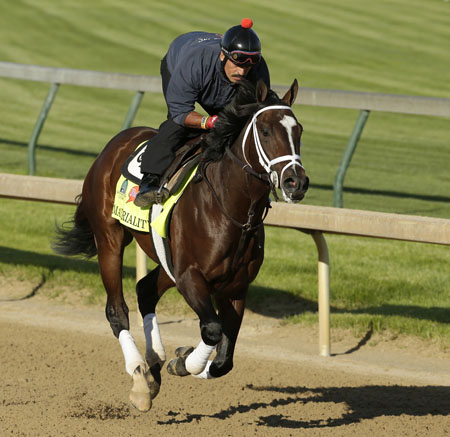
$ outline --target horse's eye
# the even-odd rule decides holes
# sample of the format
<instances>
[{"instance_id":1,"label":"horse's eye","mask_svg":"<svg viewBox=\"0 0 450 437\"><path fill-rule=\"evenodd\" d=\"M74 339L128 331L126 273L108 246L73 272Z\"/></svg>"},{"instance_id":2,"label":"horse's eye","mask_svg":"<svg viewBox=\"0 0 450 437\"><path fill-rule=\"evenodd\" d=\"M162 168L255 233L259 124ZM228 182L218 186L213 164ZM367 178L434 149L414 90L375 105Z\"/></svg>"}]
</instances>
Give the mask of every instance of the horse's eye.
<instances>
[{"instance_id":1,"label":"horse's eye","mask_svg":"<svg viewBox=\"0 0 450 437\"><path fill-rule=\"evenodd\" d=\"M268 137L270 133L268 129L262 128L261 127L260 132L262 135L267 137L267 135Z\"/></svg>"}]
</instances>

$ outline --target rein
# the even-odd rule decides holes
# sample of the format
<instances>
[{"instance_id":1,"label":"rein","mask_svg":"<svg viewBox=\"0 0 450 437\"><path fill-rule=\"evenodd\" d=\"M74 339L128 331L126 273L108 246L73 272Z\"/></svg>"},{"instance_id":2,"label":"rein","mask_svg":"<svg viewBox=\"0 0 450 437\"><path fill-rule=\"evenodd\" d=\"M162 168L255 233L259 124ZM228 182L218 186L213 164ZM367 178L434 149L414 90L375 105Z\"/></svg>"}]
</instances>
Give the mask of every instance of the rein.
<instances>
[{"instance_id":1,"label":"rein","mask_svg":"<svg viewBox=\"0 0 450 437\"><path fill-rule=\"evenodd\" d=\"M268 184L273 195L276 201L280 200L279 199L276 191L276 187L268 173L256 173L253 169L249 164L245 164L233 153L229 147L227 147L226 150L227 155L247 173Z\"/></svg>"}]
</instances>

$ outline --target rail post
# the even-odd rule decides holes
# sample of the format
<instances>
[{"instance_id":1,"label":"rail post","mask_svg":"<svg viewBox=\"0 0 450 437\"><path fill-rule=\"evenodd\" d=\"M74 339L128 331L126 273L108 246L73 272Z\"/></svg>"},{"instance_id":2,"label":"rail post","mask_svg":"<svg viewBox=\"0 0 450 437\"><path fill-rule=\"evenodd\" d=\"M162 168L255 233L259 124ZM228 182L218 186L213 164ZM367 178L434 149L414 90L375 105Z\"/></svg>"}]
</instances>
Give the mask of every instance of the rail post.
<instances>
[{"instance_id":1,"label":"rail post","mask_svg":"<svg viewBox=\"0 0 450 437\"><path fill-rule=\"evenodd\" d=\"M52 83L50 87L49 91L41 109L40 113L34 127L28 146L28 175L34 175L36 170L36 164L35 155L36 145L41 131L49 112L59 87L60 83Z\"/></svg>"},{"instance_id":2,"label":"rail post","mask_svg":"<svg viewBox=\"0 0 450 437\"><path fill-rule=\"evenodd\" d=\"M329 256L328 247L324 236L321 231L313 231L311 234L318 251L318 303L319 325L319 352L321 356L329 357L331 353L330 340L330 297L329 264Z\"/></svg>"},{"instance_id":3,"label":"rail post","mask_svg":"<svg viewBox=\"0 0 450 437\"><path fill-rule=\"evenodd\" d=\"M353 155L360 137L365 124L369 115L370 111L366 110L361 110L350 138L335 177L334 190L334 207L343 208L343 181Z\"/></svg>"},{"instance_id":4,"label":"rail post","mask_svg":"<svg viewBox=\"0 0 450 437\"><path fill-rule=\"evenodd\" d=\"M144 92L142 91L137 91L134 96L123 124L122 126L122 130L129 128L134 120L136 114L141 102L143 98Z\"/></svg>"}]
</instances>

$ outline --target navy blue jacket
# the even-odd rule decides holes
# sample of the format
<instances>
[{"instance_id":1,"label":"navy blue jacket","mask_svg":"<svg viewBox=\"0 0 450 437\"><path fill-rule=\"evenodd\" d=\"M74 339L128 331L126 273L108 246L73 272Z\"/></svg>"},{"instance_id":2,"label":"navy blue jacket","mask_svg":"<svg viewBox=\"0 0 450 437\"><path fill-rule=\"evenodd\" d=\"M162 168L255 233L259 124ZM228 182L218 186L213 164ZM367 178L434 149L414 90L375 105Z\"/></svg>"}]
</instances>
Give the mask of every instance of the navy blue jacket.
<instances>
[{"instance_id":1,"label":"navy blue jacket","mask_svg":"<svg viewBox=\"0 0 450 437\"><path fill-rule=\"evenodd\" d=\"M219 56L221 49L221 35L217 34L197 31L184 34L176 38L170 46L166 56L167 66L171 76L166 93L166 100L170 117L178 124L183 125L187 115L195 109L195 104L197 101L209 115L217 114L224 106L230 102L236 91L236 84L230 83L223 70ZM263 58L258 65L252 68L247 76L248 80L255 82L261 77L270 88L270 74Z\"/></svg>"}]
</instances>

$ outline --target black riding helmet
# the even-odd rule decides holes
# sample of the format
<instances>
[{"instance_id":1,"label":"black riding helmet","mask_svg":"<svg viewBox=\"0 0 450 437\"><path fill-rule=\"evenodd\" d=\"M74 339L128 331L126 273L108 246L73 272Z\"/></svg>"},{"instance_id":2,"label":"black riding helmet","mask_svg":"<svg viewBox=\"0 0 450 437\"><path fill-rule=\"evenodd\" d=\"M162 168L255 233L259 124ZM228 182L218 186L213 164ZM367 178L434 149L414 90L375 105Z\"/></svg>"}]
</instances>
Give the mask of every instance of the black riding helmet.
<instances>
[{"instance_id":1,"label":"black riding helmet","mask_svg":"<svg viewBox=\"0 0 450 437\"><path fill-rule=\"evenodd\" d=\"M261 44L258 36L252 28L253 24L252 19L244 18L240 25L234 26L227 30L222 39L221 44L222 51L229 60L237 65L244 66L252 66L258 64L261 59Z\"/></svg>"}]
</instances>

